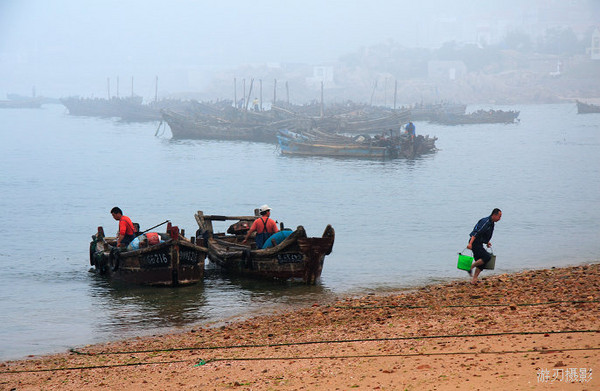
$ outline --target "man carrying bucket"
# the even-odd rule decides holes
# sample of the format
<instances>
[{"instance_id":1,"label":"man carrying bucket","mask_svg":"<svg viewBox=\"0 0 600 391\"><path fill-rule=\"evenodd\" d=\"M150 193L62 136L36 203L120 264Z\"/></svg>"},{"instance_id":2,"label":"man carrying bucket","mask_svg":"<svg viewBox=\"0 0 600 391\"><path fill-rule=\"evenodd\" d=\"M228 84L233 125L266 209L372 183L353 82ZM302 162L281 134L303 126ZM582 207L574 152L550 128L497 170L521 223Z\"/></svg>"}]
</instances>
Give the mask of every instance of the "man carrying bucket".
<instances>
[{"instance_id":1,"label":"man carrying bucket","mask_svg":"<svg viewBox=\"0 0 600 391\"><path fill-rule=\"evenodd\" d=\"M496 207L492 212L490 216L480 219L470 234L470 239L467 248L472 250L475 262L471 265L471 269L467 272L472 276L471 284L477 284L477 280L480 273L483 269L486 263L490 261L491 257L490 253L484 248L484 243L488 248L492 245L490 241L493 234L495 223L501 219L502 215L502 211ZM473 274L472 270L473 268L477 268Z\"/></svg>"}]
</instances>

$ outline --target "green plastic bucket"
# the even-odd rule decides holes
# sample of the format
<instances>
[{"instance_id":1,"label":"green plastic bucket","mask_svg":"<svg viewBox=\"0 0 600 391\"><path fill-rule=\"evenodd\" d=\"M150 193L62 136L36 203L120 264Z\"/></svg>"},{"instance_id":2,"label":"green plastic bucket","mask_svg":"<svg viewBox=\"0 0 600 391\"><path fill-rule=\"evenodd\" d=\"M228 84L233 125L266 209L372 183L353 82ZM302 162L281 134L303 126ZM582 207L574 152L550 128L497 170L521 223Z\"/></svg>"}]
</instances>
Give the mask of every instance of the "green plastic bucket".
<instances>
[{"instance_id":1,"label":"green plastic bucket","mask_svg":"<svg viewBox=\"0 0 600 391\"><path fill-rule=\"evenodd\" d=\"M472 256L463 255L462 253L458 253L458 261L457 268L459 269L468 271L471 270L471 266L474 259Z\"/></svg>"}]
</instances>

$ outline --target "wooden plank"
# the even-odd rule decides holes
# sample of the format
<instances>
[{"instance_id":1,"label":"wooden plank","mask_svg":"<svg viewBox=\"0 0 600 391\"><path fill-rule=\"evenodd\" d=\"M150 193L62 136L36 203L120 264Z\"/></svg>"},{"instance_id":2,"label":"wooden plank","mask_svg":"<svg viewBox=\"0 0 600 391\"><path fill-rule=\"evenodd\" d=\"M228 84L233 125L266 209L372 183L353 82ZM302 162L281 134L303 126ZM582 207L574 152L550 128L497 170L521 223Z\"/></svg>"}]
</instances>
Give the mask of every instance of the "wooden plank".
<instances>
[{"instance_id":1,"label":"wooden plank","mask_svg":"<svg viewBox=\"0 0 600 391\"><path fill-rule=\"evenodd\" d=\"M213 215L205 215L200 211L199 210L197 214L200 219L215 221L237 220L252 220L252 221L258 218L260 216L235 216Z\"/></svg>"}]
</instances>

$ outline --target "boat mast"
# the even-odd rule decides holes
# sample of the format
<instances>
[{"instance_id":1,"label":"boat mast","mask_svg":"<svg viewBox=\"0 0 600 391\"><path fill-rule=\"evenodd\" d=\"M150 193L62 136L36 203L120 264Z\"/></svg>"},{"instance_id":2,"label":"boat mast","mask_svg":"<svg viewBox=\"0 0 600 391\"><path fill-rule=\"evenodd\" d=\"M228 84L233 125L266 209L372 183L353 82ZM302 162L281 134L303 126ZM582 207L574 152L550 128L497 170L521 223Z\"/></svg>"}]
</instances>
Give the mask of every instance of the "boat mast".
<instances>
[{"instance_id":1,"label":"boat mast","mask_svg":"<svg viewBox=\"0 0 600 391\"><path fill-rule=\"evenodd\" d=\"M262 89L262 79L259 79L260 87L260 106L259 108L262 113L263 108L263 104Z\"/></svg>"},{"instance_id":2,"label":"boat mast","mask_svg":"<svg viewBox=\"0 0 600 391\"><path fill-rule=\"evenodd\" d=\"M234 107L238 108L237 95L237 80L234 76L233 82L234 86Z\"/></svg>"},{"instance_id":3,"label":"boat mast","mask_svg":"<svg viewBox=\"0 0 600 391\"><path fill-rule=\"evenodd\" d=\"M397 102L397 80L395 80L394 97L394 107L393 105L394 110L396 110Z\"/></svg>"},{"instance_id":4,"label":"boat mast","mask_svg":"<svg viewBox=\"0 0 600 391\"><path fill-rule=\"evenodd\" d=\"M289 100L289 87L288 82L287 80L285 84L286 88L286 101L289 106L290 101Z\"/></svg>"},{"instance_id":5,"label":"boat mast","mask_svg":"<svg viewBox=\"0 0 600 391\"><path fill-rule=\"evenodd\" d=\"M246 86L245 79L241 80L243 81L243 96L244 101L243 103L245 109L246 107L246 101L245 103L246 95Z\"/></svg>"},{"instance_id":6,"label":"boat mast","mask_svg":"<svg viewBox=\"0 0 600 391\"><path fill-rule=\"evenodd\" d=\"M325 82L321 81L321 103L320 112L321 118L325 117L324 116L324 83Z\"/></svg>"},{"instance_id":7,"label":"boat mast","mask_svg":"<svg viewBox=\"0 0 600 391\"><path fill-rule=\"evenodd\" d=\"M249 86L248 96L245 105L245 111L247 111L250 100L251 92L252 94L253 84L254 78L251 78L250 87Z\"/></svg>"}]
</instances>

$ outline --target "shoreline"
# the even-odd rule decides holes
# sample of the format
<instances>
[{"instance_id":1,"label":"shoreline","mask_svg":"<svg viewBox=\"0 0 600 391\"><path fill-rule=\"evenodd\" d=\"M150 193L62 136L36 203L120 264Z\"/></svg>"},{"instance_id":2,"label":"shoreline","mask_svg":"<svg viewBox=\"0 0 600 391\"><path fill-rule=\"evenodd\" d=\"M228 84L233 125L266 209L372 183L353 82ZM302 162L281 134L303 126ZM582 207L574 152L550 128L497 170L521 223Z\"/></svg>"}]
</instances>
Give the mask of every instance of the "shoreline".
<instances>
[{"instance_id":1,"label":"shoreline","mask_svg":"<svg viewBox=\"0 0 600 391\"><path fill-rule=\"evenodd\" d=\"M591 390L600 387L600 365L600 262L577 266L533 270L483 277L479 285L471 286L465 272L465 280L425 286L405 292L340 298L335 301L237 320L217 326L203 325L167 334L84 346L68 352L0 363L0 389L50 389L73 390L106 388L133 389L160 389L177 388L266 390L397 389L566 389Z\"/></svg>"}]
</instances>

